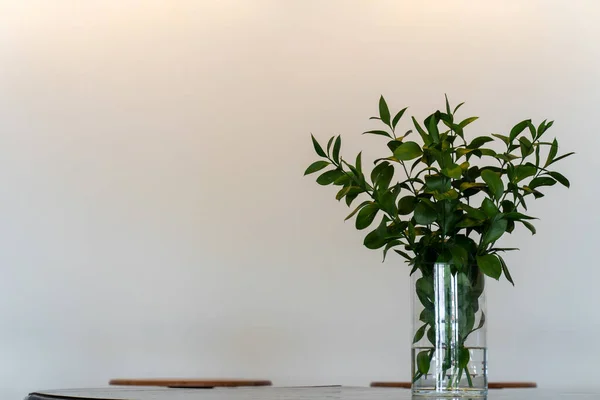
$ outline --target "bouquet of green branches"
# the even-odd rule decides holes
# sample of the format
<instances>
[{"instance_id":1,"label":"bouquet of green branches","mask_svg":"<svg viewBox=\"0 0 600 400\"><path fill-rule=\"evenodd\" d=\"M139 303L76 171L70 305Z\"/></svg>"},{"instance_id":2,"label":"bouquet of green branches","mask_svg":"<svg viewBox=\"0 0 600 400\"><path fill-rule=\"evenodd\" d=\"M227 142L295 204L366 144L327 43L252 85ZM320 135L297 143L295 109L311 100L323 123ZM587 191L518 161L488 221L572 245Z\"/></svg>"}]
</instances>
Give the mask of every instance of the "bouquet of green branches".
<instances>
[{"instance_id":1,"label":"bouquet of green branches","mask_svg":"<svg viewBox=\"0 0 600 400\"><path fill-rule=\"evenodd\" d=\"M399 127L407 107L392 115L385 100L382 96L379 101L379 115L371 118L382 124L382 128L368 131L363 134L378 136L386 141L385 152L367 175L363 170L362 152L352 159L341 157L341 136L333 136L324 147L311 135L314 150L320 158L306 169L305 175L320 172L316 183L340 187L335 198L351 207L357 199L362 200L345 219L355 218L356 229L365 230L375 224L365 236L364 245L370 249L383 249L383 257L391 250L405 259L411 267L411 275L419 269L422 276L416 284L417 294L426 311L434 304L432 264L443 262L452 266L453 273L468 272L464 295L470 300L460 334L462 342L485 322L485 317L475 326L477 300L483 290L482 273L497 280L503 275L514 285L507 265L501 254L514 249L498 247L496 243L504 234L512 232L519 224L535 234L536 230L531 221L535 218L527 214L527 201L544 197L543 190L558 183L569 188L569 180L554 169L555 164L574 153L558 154L559 146L556 139L547 139L547 132L554 122L545 120L536 125L529 119L517 123L507 135L493 134L469 138L465 131L478 117L457 119L456 114L462 103L452 109L446 96L445 110L434 112L420 122L412 116L410 129L399 133ZM424 325L416 334L415 342L422 338L428 325L433 329L433 320L426 315L421 317ZM431 354L421 356L418 374L426 373Z\"/></svg>"}]
</instances>

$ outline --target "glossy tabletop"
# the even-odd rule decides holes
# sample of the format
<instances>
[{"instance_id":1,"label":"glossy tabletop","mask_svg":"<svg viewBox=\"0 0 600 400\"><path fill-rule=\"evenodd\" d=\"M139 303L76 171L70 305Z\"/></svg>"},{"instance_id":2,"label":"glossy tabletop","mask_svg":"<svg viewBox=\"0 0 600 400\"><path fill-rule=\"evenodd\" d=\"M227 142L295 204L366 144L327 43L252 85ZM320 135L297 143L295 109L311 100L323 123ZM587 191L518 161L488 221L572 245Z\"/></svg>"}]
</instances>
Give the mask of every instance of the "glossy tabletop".
<instances>
[{"instance_id":1,"label":"glossy tabletop","mask_svg":"<svg viewBox=\"0 0 600 400\"><path fill-rule=\"evenodd\" d=\"M131 400L298 400L326 400L330 399L351 400L411 400L411 391L404 389L353 387L330 386L328 387L291 387L285 388L279 387L234 388L200 389L139 388L115 388L58 390L34 392L28 396L26 400L74 399ZM487 400L600 400L600 393L568 391L560 392L535 389L506 389L502 390L490 390ZM429 397L418 397L414 399L432 399ZM459 398L465 400L469 398ZM485 399L480 397L476 399Z\"/></svg>"}]
</instances>

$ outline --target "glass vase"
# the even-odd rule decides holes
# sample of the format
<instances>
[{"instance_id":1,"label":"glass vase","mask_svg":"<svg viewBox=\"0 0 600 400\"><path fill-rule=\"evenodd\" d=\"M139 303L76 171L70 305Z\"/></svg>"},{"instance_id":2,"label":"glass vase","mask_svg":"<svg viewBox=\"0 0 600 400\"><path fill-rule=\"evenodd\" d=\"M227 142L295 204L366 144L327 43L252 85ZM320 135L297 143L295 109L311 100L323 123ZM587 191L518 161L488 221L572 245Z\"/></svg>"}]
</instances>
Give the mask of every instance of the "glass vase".
<instances>
[{"instance_id":1,"label":"glass vase","mask_svg":"<svg viewBox=\"0 0 600 400\"><path fill-rule=\"evenodd\" d=\"M477 266L464 266L460 267L447 263L432 263L421 266L412 276L413 292L413 324L412 363L412 391L414 395L433 396L485 396L487 392L487 365L485 279Z\"/></svg>"}]
</instances>

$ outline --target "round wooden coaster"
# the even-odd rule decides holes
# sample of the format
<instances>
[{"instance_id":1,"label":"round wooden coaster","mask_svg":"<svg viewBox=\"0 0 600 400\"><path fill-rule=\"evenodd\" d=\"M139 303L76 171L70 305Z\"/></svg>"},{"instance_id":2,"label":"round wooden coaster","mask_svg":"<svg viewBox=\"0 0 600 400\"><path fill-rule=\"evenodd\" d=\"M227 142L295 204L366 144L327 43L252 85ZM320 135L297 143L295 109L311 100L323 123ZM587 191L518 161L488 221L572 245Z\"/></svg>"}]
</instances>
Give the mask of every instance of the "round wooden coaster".
<instances>
[{"instance_id":1,"label":"round wooden coaster","mask_svg":"<svg viewBox=\"0 0 600 400\"><path fill-rule=\"evenodd\" d=\"M170 379L156 378L154 379L113 379L109 381L109 385L132 386L153 386L177 388L203 388L226 387L237 387L260 386L270 386L273 384L268 380L256 380L234 379Z\"/></svg>"},{"instance_id":2,"label":"round wooden coaster","mask_svg":"<svg viewBox=\"0 0 600 400\"><path fill-rule=\"evenodd\" d=\"M519 388L536 388L538 385L534 382L488 382L488 389L496 389ZM372 382L370 386L373 387L401 388L411 389L411 382Z\"/></svg>"}]
</instances>

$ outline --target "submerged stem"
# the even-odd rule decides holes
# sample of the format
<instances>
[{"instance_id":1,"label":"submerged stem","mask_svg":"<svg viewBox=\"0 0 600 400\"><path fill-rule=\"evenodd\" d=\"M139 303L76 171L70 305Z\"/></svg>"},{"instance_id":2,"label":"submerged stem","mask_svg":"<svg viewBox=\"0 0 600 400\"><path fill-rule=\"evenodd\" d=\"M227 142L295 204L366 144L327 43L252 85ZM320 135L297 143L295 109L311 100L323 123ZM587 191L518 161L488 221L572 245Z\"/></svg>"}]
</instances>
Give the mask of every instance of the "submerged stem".
<instances>
[{"instance_id":1,"label":"submerged stem","mask_svg":"<svg viewBox=\"0 0 600 400\"><path fill-rule=\"evenodd\" d=\"M473 384L471 376L468 370L468 366L467 365L464 369L466 374L467 379L469 386L469 387L473 387Z\"/></svg>"}]
</instances>

